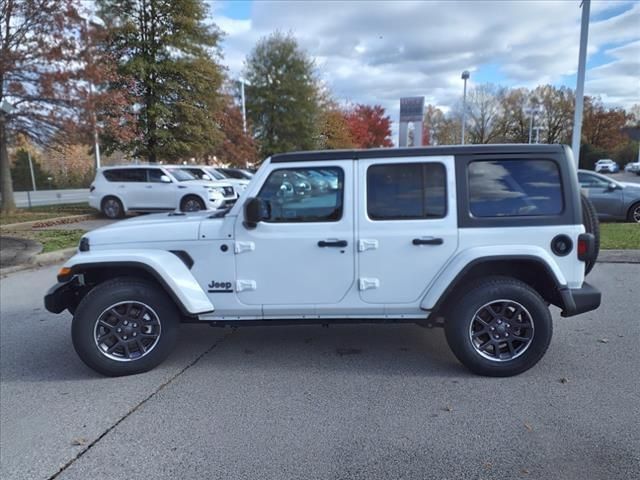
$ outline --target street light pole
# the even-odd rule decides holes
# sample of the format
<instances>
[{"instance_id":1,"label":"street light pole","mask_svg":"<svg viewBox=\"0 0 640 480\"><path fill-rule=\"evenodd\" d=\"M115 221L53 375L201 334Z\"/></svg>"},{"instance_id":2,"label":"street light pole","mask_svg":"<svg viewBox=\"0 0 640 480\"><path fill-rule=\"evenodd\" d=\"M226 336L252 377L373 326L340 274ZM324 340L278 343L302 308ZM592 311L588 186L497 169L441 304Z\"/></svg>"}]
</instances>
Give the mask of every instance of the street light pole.
<instances>
[{"instance_id":1,"label":"street light pole","mask_svg":"<svg viewBox=\"0 0 640 480\"><path fill-rule=\"evenodd\" d=\"M590 8L590 0L583 0L582 5L582 12L580 40L579 59L577 77L573 132L572 139L572 148L575 162L577 167L579 164L581 135L584 97L584 88L586 61L586 55L588 35Z\"/></svg>"},{"instance_id":2,"label":"street light pole","mask_svg":"<svg viewBox=\"0 0 640 480\"><path fill-rule=\"evenodd\" d=\"M247 134L246 133L246 117L245 96L245 86L244 79L242 78L240 79L241 87L241 95L242 111L243 129L243 133Z\"/></svg>"},{"instance_id":3,"label":"street light pole","mask_svg":"<svg viewBox=\"0 0 640 480\"><path fill-rule=\"evenodd\" d=\"M465 134L466 112L466 102L467 82L468 78L469 80L470 75L469 71L466 70L462 72L461 77L464 81L463 100L462 115L461 138L461 144L464 145L465 143Z\"/></svg>"},{"instance_id":4,"label":"street light pole","mask_svg":"<svg viewBox=\"0 0 640 480\"><path fill-rule=\"evenodd\" d=\"M37 191L33 166L31 154L29 149L27 147L27 154L30 171L30 173L32 184L32 189L34 192Z\"/></svg>"},{"instance_id":5,"label":"street light pole","mask_svg":"<svg viewBox=\"0 0 640 480\"><path fill-rule=\"evenodd\" d=\"M533 115L534 117L533 109L530 109L530 119L529 132L529 136L528 143L531 144L532 142L532 138L533 120Z\"/></svg>"}]
</instances>

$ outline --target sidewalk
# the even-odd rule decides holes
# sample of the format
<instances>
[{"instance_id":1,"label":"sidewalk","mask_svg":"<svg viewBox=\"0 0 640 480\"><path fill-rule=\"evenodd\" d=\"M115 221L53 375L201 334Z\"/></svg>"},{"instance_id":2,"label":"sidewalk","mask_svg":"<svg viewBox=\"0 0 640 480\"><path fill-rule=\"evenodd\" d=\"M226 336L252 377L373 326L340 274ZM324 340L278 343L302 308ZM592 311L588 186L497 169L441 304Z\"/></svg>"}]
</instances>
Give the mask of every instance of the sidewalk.
<instances>
[{"instance_id":1,"label":"sidewalk","mask_svg":"<svg viewBox=\"0 0 640 480\"><path fill-rule=\"evenodd\" d=\"M640 263L640 250L601 250L599 254L597 262L600 263Z\"/></svg>"}]
</instances>

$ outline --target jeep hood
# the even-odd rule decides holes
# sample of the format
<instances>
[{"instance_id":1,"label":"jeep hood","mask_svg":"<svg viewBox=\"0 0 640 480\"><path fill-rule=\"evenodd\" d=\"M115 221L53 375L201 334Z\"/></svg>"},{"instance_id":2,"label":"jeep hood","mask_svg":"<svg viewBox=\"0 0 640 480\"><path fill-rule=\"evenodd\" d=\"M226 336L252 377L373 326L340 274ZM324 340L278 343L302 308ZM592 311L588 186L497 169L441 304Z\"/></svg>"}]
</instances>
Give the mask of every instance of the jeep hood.
<instances>
[{"instance_id":1,"label":"jeep hood","mask_svg":"<svg viewBox=\"0 0 640 480\"><path fill-rule=\"evenodd\" d=\"M120 221L92 231L85 235L89 240L90 246L129 243L165 242L182 241L192 241L197 240L201 221L205 220L209 222L219 222L221 226L224 218L207 218L212 216L212 211L203 211L184 214L174 212L145 215Z\"/></svg>"}]
</instances>

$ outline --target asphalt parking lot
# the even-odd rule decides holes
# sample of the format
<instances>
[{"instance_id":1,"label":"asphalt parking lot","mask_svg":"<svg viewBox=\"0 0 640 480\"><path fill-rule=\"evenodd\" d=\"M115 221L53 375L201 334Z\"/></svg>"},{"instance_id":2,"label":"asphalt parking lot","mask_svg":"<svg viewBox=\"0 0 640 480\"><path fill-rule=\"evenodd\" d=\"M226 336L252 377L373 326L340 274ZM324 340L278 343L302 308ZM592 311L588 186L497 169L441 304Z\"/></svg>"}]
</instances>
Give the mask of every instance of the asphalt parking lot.
<instances>
[{"instance_id":1,"label":"asphalt parking lot","mask_svg":"<svg viewBox=\"0 0 640 480\"><path fill-rule=\"evenodd\" d=\"M640 183L640 176L629 172L622 171L616 174L605 174L608 176L618 181L623 182L636 183Z\"/></svg>"},{"instance_id":2,"label":"asphalt parking lot","mask_svg":"<svg viewBox=\"0 0 640 480\"><path fill-rule=\"evenodd\" d=\"M556 318L554 339L546 356L535 368L515 378L495 379L476 377L466 372L447 349L441 330L399 325L320 327L315 326L255 327L222 330L198 325L184 325L178 349L162 366L147 374L117 379L101 377L84 366L73 351L70 338L70 314L51 315L42 308L42 296L55 277L56 267L14 273L1 280L0 391L0 460L2 479L72 479L259 478L371 479L375 478L502 479L506 478L635 479L640 471L640 367L638 309L640 264L598 264L589 279L603 290L604 302L598 311L568 319Z\"/></svg>"}]
</instances>

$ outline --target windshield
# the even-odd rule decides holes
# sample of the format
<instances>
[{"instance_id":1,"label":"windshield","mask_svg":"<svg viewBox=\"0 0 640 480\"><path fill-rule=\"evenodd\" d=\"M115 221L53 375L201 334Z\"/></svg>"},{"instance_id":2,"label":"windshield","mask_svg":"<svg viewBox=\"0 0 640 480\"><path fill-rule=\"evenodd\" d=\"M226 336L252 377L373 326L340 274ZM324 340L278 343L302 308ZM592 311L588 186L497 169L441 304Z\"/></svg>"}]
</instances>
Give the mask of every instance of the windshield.
<instances>
[{"instance_id":1,"label":"windshield","mask_svg":"<svg viewBox=\"0 0 640 480\"><path fill-rule=\"evenodd\" d=\"M184 170L176 168L171 168L167 169L174 178L180 182L187 181L197 180L197 178L192 174Z\"/></svg>"}]
</instances>

